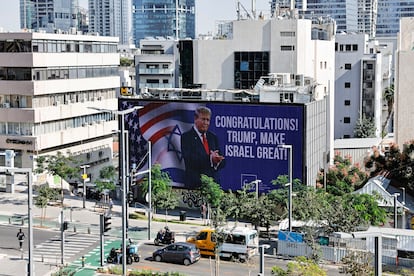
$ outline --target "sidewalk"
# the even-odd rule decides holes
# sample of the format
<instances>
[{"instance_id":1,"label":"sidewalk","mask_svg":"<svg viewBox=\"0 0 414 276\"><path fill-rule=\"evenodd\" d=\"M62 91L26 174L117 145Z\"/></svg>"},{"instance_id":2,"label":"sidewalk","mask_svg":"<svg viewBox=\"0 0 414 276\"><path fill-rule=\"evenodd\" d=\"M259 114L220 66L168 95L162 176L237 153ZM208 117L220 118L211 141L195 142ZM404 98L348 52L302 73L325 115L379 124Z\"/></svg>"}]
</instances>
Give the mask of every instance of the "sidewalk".
<instances>
[{"instance_id":1,"label":"sidewalk","mask_svg":"<svg viewBox=\"0 0 414 276\"><path fill-rule=\"evenodd\" d=\"M80 233L89 233L99 235L99 214L105 210L100 209L95 209L95 201L85 200L85 208L83 208L83 198L70 195L65 195L64 204L64 220L69 222L68 231L76 231ZM7 225L21 225L27 234L27 216L28 214L27 187L23 185L16 185L14 194L0 192L0 224ZM184 241L190 236L196 233L201 229L205 227L201 219L199 211L187 209L185 221L180 221L180 210L176 210L168 211L167 220L175 223L173 225L169 224L170 228L176 233L176 241ZM17 251L0 248L0 267L7 267L8 275L25 275L28 261L27 251L23 257ZM148 242L148 220L142 220L128 219L129 226L128 237L135 241L144 242ZM112 209L111 230L109 233L110 237L121 239L122 209L120 203L116 201ZM62 208L59 206L48 206L46 209L46 218L42 222L43 226L48 229L59 230L59 218ZM36 276L50 275L52 270L56 269L56 265L49 264L35 261L34 267ZM153 220L151 223L151 240L155 237L158 230L164 227L166 223L154 220L165 220L165 214L158 213L153 215ZM32 210L33 218L33 224L35 227L40 225L41 209L33 206ZM128 213L136 212L146 213L146 209L140 208L128 207Z\"/></svg>"}]
</instances>

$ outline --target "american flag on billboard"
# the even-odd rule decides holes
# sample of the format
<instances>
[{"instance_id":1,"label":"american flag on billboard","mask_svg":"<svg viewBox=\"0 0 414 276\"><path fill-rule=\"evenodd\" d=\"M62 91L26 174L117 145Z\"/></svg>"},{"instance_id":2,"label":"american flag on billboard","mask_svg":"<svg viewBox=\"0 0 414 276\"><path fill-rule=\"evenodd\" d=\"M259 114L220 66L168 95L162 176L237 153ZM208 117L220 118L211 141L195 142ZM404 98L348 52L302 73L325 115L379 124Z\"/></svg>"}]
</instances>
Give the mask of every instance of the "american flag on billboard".
<instances>
[{"instance_id":1,"label":"american flag on billboard","mask_svg":"<svg viewBox=\"0 0 414 276\"><path fill-rule=\"evenodd\" d=\"M194 111L200 104L185 104L177 102L142 102L144 107L135 112L125 115L125 127L128 131L129 135L129 142L130 164L135 163L139 172L148 169L147 157L148 149L148 141L151 141L151 153L152 164L160 163L162 171L166 172L171 176L173 186L183 186L184 178L184 163L181 152L180 138L182 133L188 130L192 127L194 120ZM121 105L122 110L131 108L137 104L125 101Z\"/></svg>"}]
</instances>

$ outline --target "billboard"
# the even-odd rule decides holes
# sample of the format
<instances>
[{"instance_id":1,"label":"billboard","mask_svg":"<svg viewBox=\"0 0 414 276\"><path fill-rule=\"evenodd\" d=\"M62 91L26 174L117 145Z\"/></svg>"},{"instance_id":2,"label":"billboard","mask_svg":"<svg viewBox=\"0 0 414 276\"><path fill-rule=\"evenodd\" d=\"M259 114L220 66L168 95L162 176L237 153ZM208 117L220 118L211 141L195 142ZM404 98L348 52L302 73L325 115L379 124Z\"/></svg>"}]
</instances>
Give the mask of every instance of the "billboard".
<instances>
[{"instance_id":1,"label":"billboard","mask_svg":"<svg viewBox=\"0 0 414 276\"><path fill-rule=\"evenodd\" d=\"M148 169L145 159L149 140L152 145L152 163L159 163L163 171L168 172L173 182L173 186L190 189L198 188L195 186L189 186L186 180L189 167L202 161L193 159L186 162L187 156L196 154L204 155L198 150L202 148L202 139L195 136L189 140L183 134L192 130L194 123L194 111L201 106L205 106L211 110L211 117L208 132L212 133L209 139L210 151L216 150L210 140L215 139L220 155L224 156L223 162L218 165L213 163L210 155L209 162L210 170L216 172L216 180L221 186L223 190L239 190L248 184L254 191L257 182L259 192L266 192L275 188L270 182L279 176L289 174L289 149L280 147L284 144L293 146L293 177L303 180L304 124L304 106L292 104L262 104L211 102L190 102L120 99L119 106L120 111L135 106L142 106L137 115L129 114L125 116L125 124L129 134L129 144L130 164L134 163L142 170Z\"/></svg>"}]
</instances>

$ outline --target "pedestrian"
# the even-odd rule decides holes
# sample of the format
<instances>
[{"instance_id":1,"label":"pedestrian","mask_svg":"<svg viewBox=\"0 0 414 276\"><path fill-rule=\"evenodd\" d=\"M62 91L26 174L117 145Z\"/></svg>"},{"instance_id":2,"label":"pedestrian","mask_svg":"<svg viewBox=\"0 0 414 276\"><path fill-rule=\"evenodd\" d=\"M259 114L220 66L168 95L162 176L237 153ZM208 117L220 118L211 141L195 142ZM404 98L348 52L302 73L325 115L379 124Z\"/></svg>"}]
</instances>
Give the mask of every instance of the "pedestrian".
<instances>
[{"instance_id":1,"label":"pedestrian","mask_svg":"<svg viewBox=\"0 0 414 276\"><path fill-rule=\"evenodd\" d=\"M207 208L204 202L203 202L201 206L201 210L202 218L203 225L206 225L207 213Z\"/></svg>"},{"instance_id":2,"label":"pedestrian","mask_svg":"<svg viewBox=\"0 0 414 276\"><path fill-rule=\"evenodd\" d=\"M21 251L22 249L23 244L25 237L24 231L23 233L21 227L20 229L16 236L17 237L19 242L19 247Z\"/></svg>"},{"instance_id":3,"label":"pedestrian","mask_svg":"<svg viewBox=\"0 0 414 276\"><path fill-rule=\"evenodd\" d=\"M109 198L108 208L109 206L108 210L109 208L108 213L111 214L112 214L113 205L113 201L112 198Z\"/></svg>"}]
</instances>

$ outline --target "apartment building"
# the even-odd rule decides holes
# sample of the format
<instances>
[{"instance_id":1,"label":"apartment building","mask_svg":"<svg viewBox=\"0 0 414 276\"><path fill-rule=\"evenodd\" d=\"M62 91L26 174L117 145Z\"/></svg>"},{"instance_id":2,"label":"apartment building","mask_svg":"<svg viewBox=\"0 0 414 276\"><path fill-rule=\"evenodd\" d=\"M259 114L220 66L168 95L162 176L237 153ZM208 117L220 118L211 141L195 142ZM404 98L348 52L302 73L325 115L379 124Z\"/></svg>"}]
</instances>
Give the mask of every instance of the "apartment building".
<instances>
[{"instance_id":1,"label":"apartment building","mask_svg":"<svg viewBox=\"0 0 414 276\"><path fill-rule=\"evenodd\" d=\"M117 110L116 90L120 83L118 69L120 56L117 52L118 38L59 34L20 32L18 33L0 33L0 151L14 150L15 156L14 163L16 167L35 168L35 160L37 156L54 154L59 151L79 159L81 165L89 165L88 173L92 173L92 182L98 175L100 168L112 164L113 140L113 130L118 129L116 116L104 110Z\"/></svg>"},{"instance_id":2,"label":"apartment building","mask_svg":"<svg viewBox=\"0 0 414 276\"><path fill-rule=\"evenodd\" d=\"M387 112L388 110L387 103L383 101L383 96L384 89L390 86L392 82L391 75L393 64L392 54L394 49L392 42L380 41L369 38L368 34L340 34L336 35L335 54L335 139L350 138L355 138L354 133L357 123L363 118L371 120L375 126L375 137L381 137L382 133L390 131L387 120L388 116Z\"/></svg>"}]
</instances>

